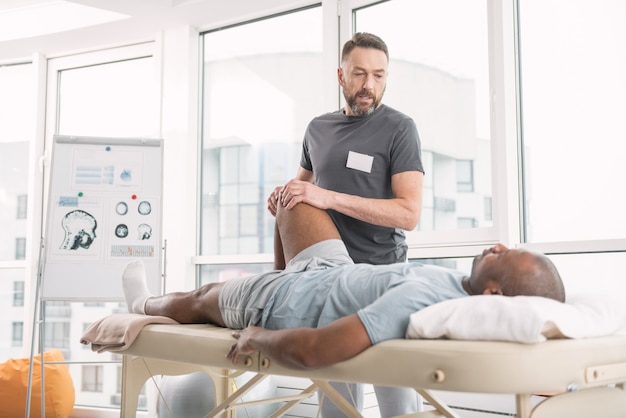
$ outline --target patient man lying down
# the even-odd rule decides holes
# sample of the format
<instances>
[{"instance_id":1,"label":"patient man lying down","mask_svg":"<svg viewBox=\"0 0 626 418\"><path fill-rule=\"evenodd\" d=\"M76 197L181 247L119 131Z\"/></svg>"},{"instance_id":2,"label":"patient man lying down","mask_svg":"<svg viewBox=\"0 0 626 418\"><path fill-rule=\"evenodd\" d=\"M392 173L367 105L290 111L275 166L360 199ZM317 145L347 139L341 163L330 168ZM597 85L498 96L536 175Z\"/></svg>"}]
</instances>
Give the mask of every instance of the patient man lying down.
<instances>
[{"instance_id":1,"label":"patient man lying down","mask_svg":"<svg viewBox=\"0 0 626 418\"><path fill-rule=\"evenodd\" d=\"M555 267L546 256L524 250L509 249L500 243L474 258L471 274L420 263L402 263L378 266L353 263L332 221L324 211L302 203L290 210L280 209L275 220L287 268L220 283L211 283L189 292L177 292L159 296L152 296L147 288L143 263L139 261L130 262L123 272L123 288L129 312L169 317L181 323L209 323L237 330L232 334L237 340L226 356L236 365L239 356L259 351L284 366L299 369L323 367L353 357L372 345L386 340L404 338L411 314L423 308L441 301L473 295L485 294L541 296L565 302L564 286Z\"/></svg>"}]
</instances>

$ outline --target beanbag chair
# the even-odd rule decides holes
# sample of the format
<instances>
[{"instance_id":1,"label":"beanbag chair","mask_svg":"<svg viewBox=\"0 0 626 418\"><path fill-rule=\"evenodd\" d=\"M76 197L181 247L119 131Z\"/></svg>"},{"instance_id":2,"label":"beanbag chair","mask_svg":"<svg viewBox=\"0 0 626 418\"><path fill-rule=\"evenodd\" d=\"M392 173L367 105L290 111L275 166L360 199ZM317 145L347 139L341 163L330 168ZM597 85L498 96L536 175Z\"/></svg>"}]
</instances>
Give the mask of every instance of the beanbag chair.
<instances>
[{"instance_id":1,"label":"beanbag chair","mask_svg":"<svg viewBox=\"0 0 626 418\"><path fill-rule=\"evenodd\" d=\"M49 364L49 363L65 361L63 355L60 350L52 350L44 352L45 410L45 418L67 418L73 409L75 398L75 391L69 370L66 364ZM13 418L25 416L28 387L30 358L23 358L19 359L10 359L0 365L0 418ZM41 418L41 368L40 355L33 357L33 367L30 410L30 418Z\"/></svg>"}]
</instances>

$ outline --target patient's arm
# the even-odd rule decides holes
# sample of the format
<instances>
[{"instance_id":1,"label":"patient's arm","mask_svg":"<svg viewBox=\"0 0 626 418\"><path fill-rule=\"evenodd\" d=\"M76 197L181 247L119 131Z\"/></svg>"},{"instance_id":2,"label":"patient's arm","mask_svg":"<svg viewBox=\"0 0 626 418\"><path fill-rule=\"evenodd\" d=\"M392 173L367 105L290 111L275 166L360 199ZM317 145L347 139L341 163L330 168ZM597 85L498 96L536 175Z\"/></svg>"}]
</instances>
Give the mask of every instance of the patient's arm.
<instances>
[{"instance_id":1,"label":"patient's arm","mask_svg":"<svg viewBox=\"0 0 626 418\"><path fill-rule=\"evenodd\" d=\"M309 328L302 328L278 330L269 330L258 327L249 327L241 331L236 331L232 334L239 339L226 356L236 364L240 355L250 354L256 351L260 351L283 366L295 369L303 369L324 367L353 357L372 345L368 335L362 323L356 314L354 314L335 321L328 325L317 329Z\"/></svg>"}]
</instances>

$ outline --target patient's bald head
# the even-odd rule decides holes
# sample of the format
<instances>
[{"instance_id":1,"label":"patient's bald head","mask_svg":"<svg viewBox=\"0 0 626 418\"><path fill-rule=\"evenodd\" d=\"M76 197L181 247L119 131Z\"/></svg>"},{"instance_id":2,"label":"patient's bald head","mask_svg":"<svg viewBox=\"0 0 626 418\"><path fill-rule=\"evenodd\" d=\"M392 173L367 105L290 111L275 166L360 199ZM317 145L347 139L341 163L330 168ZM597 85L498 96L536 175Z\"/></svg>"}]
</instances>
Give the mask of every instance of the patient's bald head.
<instances>
[{"instance_id":1,"label":"patient's bald head","mask_svg":"<svg viewBox=\"0 0 626 418\"><path fill-rule=\"evenodd\" d=\"M474 294L501 294L507 296L515 296L520 295L545 297L565 302L565 290L560 276L555 266L545 255L521 249L509 249L501 243L497 245L485 251L474 259L471 276L468 280L470 292Z\"/></svg>"}]
</instances>

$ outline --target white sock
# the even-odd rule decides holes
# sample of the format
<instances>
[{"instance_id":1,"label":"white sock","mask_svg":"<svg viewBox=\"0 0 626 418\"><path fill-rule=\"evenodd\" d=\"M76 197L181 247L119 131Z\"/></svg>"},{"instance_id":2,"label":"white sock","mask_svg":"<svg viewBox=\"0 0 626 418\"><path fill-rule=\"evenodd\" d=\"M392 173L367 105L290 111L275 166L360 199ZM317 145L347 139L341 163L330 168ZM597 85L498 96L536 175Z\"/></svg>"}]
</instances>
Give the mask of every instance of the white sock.
<instances>
[{"instance_id":1,"label":"white sock","mask_svg":"<svg viewBox=\"0 0 626 418\"><path fill-rule=\"evenodd\" d=\"M134 313L145 314L144 306L146 301L149 297L153 296L147 287L144 263L140 260L136 260L127 264L122 275L122 282L123 290L128 309L130 313Z\"/></svg>"}]
</instances>

